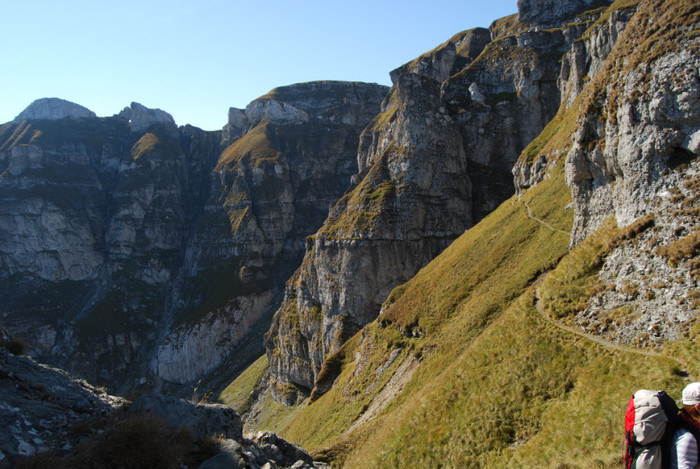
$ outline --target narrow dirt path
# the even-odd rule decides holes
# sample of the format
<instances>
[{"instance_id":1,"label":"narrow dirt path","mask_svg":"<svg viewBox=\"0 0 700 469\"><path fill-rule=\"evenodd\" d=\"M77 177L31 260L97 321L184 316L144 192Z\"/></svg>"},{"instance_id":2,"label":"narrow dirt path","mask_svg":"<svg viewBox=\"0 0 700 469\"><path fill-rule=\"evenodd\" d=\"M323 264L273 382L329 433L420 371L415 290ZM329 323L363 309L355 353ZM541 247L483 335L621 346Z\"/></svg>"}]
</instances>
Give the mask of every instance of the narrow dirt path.
<instances>
[{"instance_id":1,"label":"narrow dirt path","mask_svg":"<svg viewBox=\"0 0 700 469\"><path fill-rule=\"evenodd\" d=\"M535 307L540 317L546 322L568 332L613 350L624 352L632 353L644 356L657 357L665 356L659 352L643 350L634 347L621 345L604 339L598 336L584 332L579 328L567 325L551 317L544 311L539 288L543 282L547 274L543 272L533 284L535 288ZM528 218L554 231L570 236L571 233L557 228L545 221L534 216L530 208L524 200L521 201L526 210Z\"/></svg>"},{"instance_id":2,"label":"narrow dirt path","mask_svg":"<svg viewBox=\"0 0 700 469\"><path fill-rule=\"evenodd\" d=\"M543 225L552 230L563 234L571 237L571 232L564 231L553 226L547 222L539 218L535 217L532 213L530 208L524 200L520 200L524 206L526 210L527 216L534 221Z\"/></svg>"},{"instance_id":3,"label":"narrow dirt path","mask_svg":"<svg viewBox=\"0 0 700 469\"><path fill-rule=\"evenodd\" d=\"M535 282L535 308L542 319L546 322L566 331L610 349L623 352L632 353L643 356L658 357L665 357L662 353L640 349L635 347L621 345L604 339L598 336L587 333L576 327L567 325L551 317L545 311L541 299L539 287L543 282L546 274L542 274Z\"/></svg>"}]
</instances>

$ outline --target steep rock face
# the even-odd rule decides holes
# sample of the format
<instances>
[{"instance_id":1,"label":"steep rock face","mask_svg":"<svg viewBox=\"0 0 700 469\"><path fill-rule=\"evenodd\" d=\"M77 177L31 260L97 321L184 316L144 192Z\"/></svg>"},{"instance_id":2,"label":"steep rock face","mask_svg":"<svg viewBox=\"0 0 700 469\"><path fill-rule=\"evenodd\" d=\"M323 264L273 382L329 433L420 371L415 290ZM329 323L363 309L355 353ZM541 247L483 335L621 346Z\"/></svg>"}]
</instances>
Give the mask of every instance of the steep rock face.
<instances>
[{"instance_id":1,"label":"steep rock face","mask_svg":"<svg viewBox=\"0 0 700 469\"><path fill-rule=\"evenodd\" d=\"M189 153L176 127L154 124L144 133L135 133L124 117L102 119L22 121L3 125L0 158L6 170L0 178L2 249L2 284L3 322L13 334L25 337L32 355L75 371L102 383L117 383L143 344L154 337L149 335L160 320L163 300L177 272L189 225L193 222L205 193L198 187L201 175L210 172L218 152L218 138L211 138L202 132L183 128L183 140L200 141L200 154Z\"/></svg>"},{"instance_id":2,"label":"steep rock face","mask_svg":"<svg viewBox=\"0 0 700 469\"><path fill-rule=\"evenodd\" d=\"M572 189L576 213L571 243L576 244L598 227L608 217L614 214L619 225L624 226L652 210L649 204L664 184L665 172L693 159L700 153L700 125L697 117L700 112L700 81L698 74L697 40L690 37L681 40L669 38L674 29L692 26L692 17L662 18L673 26L661 31L649 25L657 7L667 16L676 15L670 7L662 8L654 2L643 2L633 21L622 36L615 55L609 58L605 68L597 75L594 90L585 102L588 107L587 117L574 134L574 143L567 156L567 180ZM635 45L646 36L659 42L650 52Z\"/></svg>"},{"instance_id":3,"label":"steep rock face","mask_svg":"<svg viewBox=\"0 0 700 469\"><path fill-rule=\"evenodd\" d=\"M563 28L540 30L507 17L490 30L480 29L464 32L434 50L392 72L393 88L382 105L382 111L362 133L358 155L359 173L353 177L355 187L334 205L322 229L308 242L304 263L288 284L283 304L277 312L266 341L274 397L289 404L303 398L314 386L324 359L379 313L382 304L393 288L406 281L462 232L491 211L513 193L511 170L522 150L557 112L561 94L557 85L561 58L591 22L595 21L601 12L583 13L577 21Z\"/></svg>"},{"instance_id":4,"label":"steep rock face","mask_svg":"<svg viewBox=\"0 0 700 469\"><path fill-rule=\"evenodd\" d=\"M578 119L571 122L571 138L561 154L544 154L536 161L528 161L525 153L514 170L516 184L522 189L541 181L548 163L566 157L566 178L573 195L574 223L571 239L572 246L579 244L613 218L619 227L637 228L632 242L621 243L604 260L597 275L598 286L575 314L576 323L587 332L603 336L612 341L646 347L653 347L684 337L697 317L697 266L698 156L700 152L700 82L697 53L700 43L694 33L699 27L696 7L680 1L662 3L649 0L626 5L621 11L612 9L565 58L560 79L562 91L568 94L561 111L565 122L570 113L565 107L580 111Z\"/></svg>"},{"instance_id":5,"label":"steep rock face","mask_svg":"<svg viewBox=\"0 0 700 469\"><path fill-rule=\"evenodd\" d=\"M237 345L267 310L273 298L269 291L258 295L243 296L227 301L226 305L210 312L193 324L186 323L170 331L158 347L155 367L157 375L166 381L178 383L185 383L193 381L208 371L217 367Z\"/></svg>"},{"instance_id":6,"label":"steep rock face","mask_svg":"<svg viewBox=\"0 0 700 469\"><path fill-rule=\"evenodd\" d=\"M578 13L598 7L610 5L613 0L518 0L517 3L520 20L526 23L533 24L549 24L560 23L564 20L572 18Z\"/></svg>"},{"instance_id":7,"label":"steep rock face","mask_svg":"<svg viewBox=\"0 0 700 469\"><path fill-rule=\"evenodd\" d=\"M591 78L596 76L603 67L605 61L636 10L635 6L623 9L610 11L607 21L594 25L581 40L575 42L570 51L564 56L559 79L559 88L562 94L562 101L569 107L580 93L585 85Z\"/></svg>"},{"instance_id":8,"label":"steep rock face","mask_svg":"<svg viewBox=\"0 0 700 469\"><path fill-rule=\"evenodd\" d=\"M321 225L331 203L341 196L356 169L354 160L359 132L376 113L387 89L381 86L356 83L317 82L276 89L247 106L244 119L250 129L222 153L211 175L211 197L204 207L201 219L185 252L184 280L176 301L191 304L204 294L210 299L204 304L212 313L195 326L185 325L166 336L158 350L155 367L162 378L182 383L216 367L255 321L270 317L282 291L282 285L298 265L303 255L304 239ZM193 358L207 356L205 361ZM297 121L291 116L302 116Z\"/></svg>"},{"instance_id":9,"label":"steep rock face","mask_svg":"<svg viewBox=\"0 0 700 469\"><path fill-rule=\"evenodd\" d=\"M0 234L2 321L13 334L25 337L32 356L63 366L94 381L127 389L138 383L153 387L161 380L185 383L216 367L259 320L269 321L271 303L301 258L305 238L320 226L331 202L339 197L356 170L355 155L359 132L377 111L387 88L378 85L318 83L274 91L263 101L308 114L307 120L274 122L273 112L238 116L238 129L231 145L222 147L226 132L205 132L189 126L176 128L169 114L133 103L119 115L109 118L16 121L0 127ZM315 97L324 104L304 105Z\"/></svg>"},{"instance_id":10,"label":"steep rock face","mask_svg":"<svg viewBox=\"0 0 700 469\"><path fill-rule=\"evenodd\" d=\"M582 38L574 42L570 50L563 57L557 84L561 94L562 107L560 114L575 105L577 99L586 85L601 71L607 58L627 26L630 19L637 9L637 5L627 5L621 9L610 9L601 21L597 21L587 30ZM540 153L536 161L532 161L530 152L524 152L513 168L514 184L518 192L534 185L545 177L546 171L550 164L558 160L562 155L560 148L556 148L553 154ZM537 145L533 145L533 154L540 149ZM569 146L563 151L568 151ZM577 30L582 31L581 26Z\"/></svg>"}]
</instances>

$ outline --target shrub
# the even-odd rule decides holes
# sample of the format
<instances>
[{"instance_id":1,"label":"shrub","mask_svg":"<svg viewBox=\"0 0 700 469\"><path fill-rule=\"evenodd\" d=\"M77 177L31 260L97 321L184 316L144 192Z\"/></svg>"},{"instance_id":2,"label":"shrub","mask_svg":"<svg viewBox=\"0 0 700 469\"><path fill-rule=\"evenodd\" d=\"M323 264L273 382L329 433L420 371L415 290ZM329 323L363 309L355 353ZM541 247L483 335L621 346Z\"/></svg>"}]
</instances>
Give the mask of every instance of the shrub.
<instances>
[{"instance_id":1,"label":"shrub","mask_svg":"<svg viewBox=\"0 0 700 469\"><path fill-rule=\"evenodd\" d=\"M180 468L179 462L187 452L191 443L191 439L187 430L170 431L162 420L155 416L144 415L129 417L118 425L97 448L97 458L109 467L122 467L126 469L153 468L172 469Z\"/></svg>"},{"instance_id":2,"label":"shrub","mask_svg":"<svg viewBox=\"0 0 700 469\"><path fill-rule=\"evenodd\" d=\"M675 268L682 261L696 256L700 251L700 231L696 231L689 235L667 245L658 247L655 253L668 259L668 264Z\"/></svg>"}]
</instances>

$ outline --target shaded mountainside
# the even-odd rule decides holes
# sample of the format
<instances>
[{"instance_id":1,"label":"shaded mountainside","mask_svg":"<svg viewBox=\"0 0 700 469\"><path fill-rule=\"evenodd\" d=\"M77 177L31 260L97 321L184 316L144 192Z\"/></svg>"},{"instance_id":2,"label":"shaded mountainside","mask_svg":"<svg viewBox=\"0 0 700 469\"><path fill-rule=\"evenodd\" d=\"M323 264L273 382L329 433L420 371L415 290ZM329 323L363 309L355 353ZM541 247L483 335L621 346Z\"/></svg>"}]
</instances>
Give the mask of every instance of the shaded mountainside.
<instances>
[{"instance_id":1,"label":"shaded mountainside","mask_svg":"<svg viewBox=\"0 0 700 469\"><path fill-rule=\"evenodd\" d=\"M249 438L243 438L241 419L231 408L222 405L186 401L170 396L146 393L131 401L110 395L60 370L36 363L32 359L18 355L19 342L8 337L0 328L0 416L3 429L0 438L0 469L39 467L56 469L80 467L231 467L252 468L265 466L309 469L329 466L314 461L303 449L269 432L261 432Z\"/></svg>"},{"instance_id":2,"label":"shaded mountainside","mask_svg":"<svg viewBox=\"0 0 700 469\"><path fill-rule=\"evenodd\" d=\"M688 380L700 380L698 244L700 95L700 5L682 0L619 1L578 16L586 22L568 21L565 28L576 28L578 40L569 43L552 82L559 109L512 162L517 192L450 244L441 254L381 300L377 318L351 335L335 337L325 350L318 339L336 319L325 304L342 304L343 291L360 278L356 271L343 280L341 265L361 269L372 257L344 255L342 262L324 262L319 249L337 254L370 245L375 233L391 236L391 223L379 223L401 201L398 182L389 200L373 207L371 195L383 183L410 180L411 173L392 179L392 160L401 163L393 149L381 154L357 186L336 205L323 228L309 242L306 259L288 285L284 306L277 314L268 341L268 354L223 393L221 399L248 412L261 428L272 428L338 467L616 467L620 464L621 420L629 395L639 388L665 389L675 398ZM508 18L493 23L505 42L555 33ZM262 415L256 405L271 394L288 403L300 401L309 390L311 398L283 413L273 405ZM343 202L353 230L330 232L327 225L342 216ZM383 117L385 123L409 113L397 100L395 115ZM458 152L439 152L448 168ZM383 107L400 94L400 77ZM386 149L396 142L399 134L387 134ZM451 75L448 83L475 69ZM264 390L269 373L273 392ZM357 230L363 215L371 222ZM313 295L323 285L328 294ZM341 243L331 236L346 233ZM488 45L479 57L489 58ZM354 317L341 309L343 320ZM404 80L426 81L424 76Z\"/></svg>"},{"instance_id":3,"label":"shaded mountainside","mask_svg":"<svg viewBox=\"0 0 700 469\"><path fill-rule=\"evenodd\" d=\"M3 325L14 335L23 337L32 356L77 372L92 381L124 389L157 386L160 380L176 383L194 382L223 362L252 329L265 330L281 287L302 259L305 238L320 226L331 203L341 196L356 168L355 157L359 133L377 112L387 89L383 86L356 83L318 82L281 88L250 104L246 110L230 110L230 122L221 132L205 132L189 126L177 128L169 114L134 103L116 117L100 118L71 114L77 106L57 100L40 100L23 113L29 120L17 120L0 127L0 297ZM261 350L256 340L254 356Z\"/></svg>"}]
</instances>

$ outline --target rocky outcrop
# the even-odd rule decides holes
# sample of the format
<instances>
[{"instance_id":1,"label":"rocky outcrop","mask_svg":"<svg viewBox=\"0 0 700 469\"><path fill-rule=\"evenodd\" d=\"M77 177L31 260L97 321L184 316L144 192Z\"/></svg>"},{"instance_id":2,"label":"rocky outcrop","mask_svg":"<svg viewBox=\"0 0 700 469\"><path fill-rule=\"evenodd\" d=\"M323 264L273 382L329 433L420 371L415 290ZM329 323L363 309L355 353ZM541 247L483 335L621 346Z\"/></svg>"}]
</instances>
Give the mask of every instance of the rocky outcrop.
<instances>
[{"instance_id":1,"label":"rocky outcrop","mask_svg":"<svg viewBox=\"0 0 700 469\"><path fill-rule=\"evenodd\" d=\"M95 118L96 114L83 106L64 100L57 98L42 98L35 101L19 114L15 119L16 123L25 120L55 120L67 118L77 119L82 118Z\"/></svg>"},{"instance_id":2,"label":"rocky outcrop","mask_svg":"<svg viewBox=\"0 0 700 469\"><path fill-rule=\"evenodd\" d=\"M560 24L565 20L573 18L576 14L599 7L610 5L613 0L517 0L520 21L530 24Z\"/></svg>"},{"instance_id":3,"label":"rocky outcrop","mask_svg":"<svg viewBox=\"0 0 700 469\"><path fill-rule=\"evenodd\" d=\"M151 109L133 101L130 106L127 107L118 114L119 117L128 120L131 131L137 133L142 133L152 126L156 125L161 127L174 129L176 126L174 119L169 113L159 109Z\"/></svg>"},{"instance_id":4,"label":"rocky outcrop","mask_svg":"<svg viewBox=\"0 0 700 469\"><path fill-rule=\"evenodd\" d=\"M557 113L561 94L557 84L563 55L601 12L583 13L580 20L564 27L545 30L516 22L507 28L478 29L461 33L437 48L391 73L394 84L379 114L363 132L358 153L359 173L353 177L355 187L335 204L321 230L307 241L306 257L294 277L289 281L284 299L267 336L267 350L274 398L286 403L298 402L314 387L324 359L378 314L391 289L406 281L453 240L513 193L511 169L524 148Z\"/></svg>"},{"instance_id":5,"label":"rocky outcrop","mask_svg":"<svg viewBox=\"0 0 700 469\"><path fill-rule=\"evenodd\" d=\"M387 87L354 83L323 82L277 89L259 100L264 112L254 102L249 115L233 111L224 132L205 132L189 126L177 128L170 114L134 103L115 117L97 119L12 122L0 127L0 280L0 299L5 306L3 322L12 333L26 338L31 355L65 367L93 381L126 389L135 386L157 387L162 380L183 384L220 365L254 324L270 322L274 299L280 297L283 285L303 256L304 238L320 226L332 202L341 196L356 169L355 157L359 132L378 111ZM275 117L277 107L307 115L300 120Z\"/></svg>"},{"instance_id":6,"label":"rocky outcrop","mask_svg":"<svg viewBox=\"0 0 700 469\"><path fill-rule=\"evenodd\" d=\"M574 106L584 88L602 69L608 56L615 46L627 26L630 19L637 9L637 4L619 9L610 8L605 17L606 21L596 21L588 30L585 26L595 19L595 16L589 17L588 21L572 27L568 35L586 33L578 40L574 41L570 49L563 57L558 79L558 87L560 91L562 106L559 112L563 114L568 108ZM560 159L568 149L557 148L552 154L539 152L536 161L532 161L528 152L523 153L513 168L514 184L518 192L535 185L543 179L550 166Z\"/></svg>"},{"instance_id":7,"label":"rocky outcrop","mask_svg":"<svg viewBox=\"0 0 700 469\"><path fill-rule=\"evenodd\" d=\"M186 457L188 464L211 468L224 467L257 468L264 467L327 468L326 464L315 462L304 449L270 432L261 432L249 438L243 437L241 420L234 410L221 404L197 403L159 394L144 394L130 402L72 377L63 371L39 364L26 357L9 353L9 340L0 328L0 421L4 430L0 435L0 467L14 467L21 464L56 467L78 466L108 462L137 460L157 465L165 461L182 466ZM156 448L148 447L148 443L160 445Z\"/></svg>"},{"instance_id":8,"label":"rocky outcrop","mask_svg":"<svg viewBox=\"0 0 700 469\"><path fill-rule=\"evenodd\" d=\"M568 183L571 187L575 208L575 217L572 243L576 244L601 225L606 218L614 214L620 226L625 226L652 210L650 203L665 185L666 172L697 157L700 152L700 126L696 117L700 114L700 80L697 73L699 63L697 55L691 52L697 45L697 38L670 39L667 31L658 31L645 26L656 8L671 16L669 5L662 7L650 1L643 3L620 39L614 55L609 57L605 67L597 74L586 103L585 119L579 124L574 136L574 143L566 158ZM664 48L663 54L652 54L636 48L636 40L647 35L655 38ZM683 19L679 17L670 22L682 25Z\"/></svg>"},{"instance_id":9,"label":"rocky outcrop","mask_svg":"<svg viewBox=\"0 0 700 469\"><path fill-rule=\"evenodd\" d=\"M71 428L100 417L110 415L127 403L124 399L109 395L105 392L90 385L84 381L75 379L60 370L41 365L25 357L9 353L4 344L0 344L0 420L3 430L0 434L0 467L13 464L21 457L27 457L59 445L64 448L72 448L79 442Z\"/></svg>"}]
</instances>

